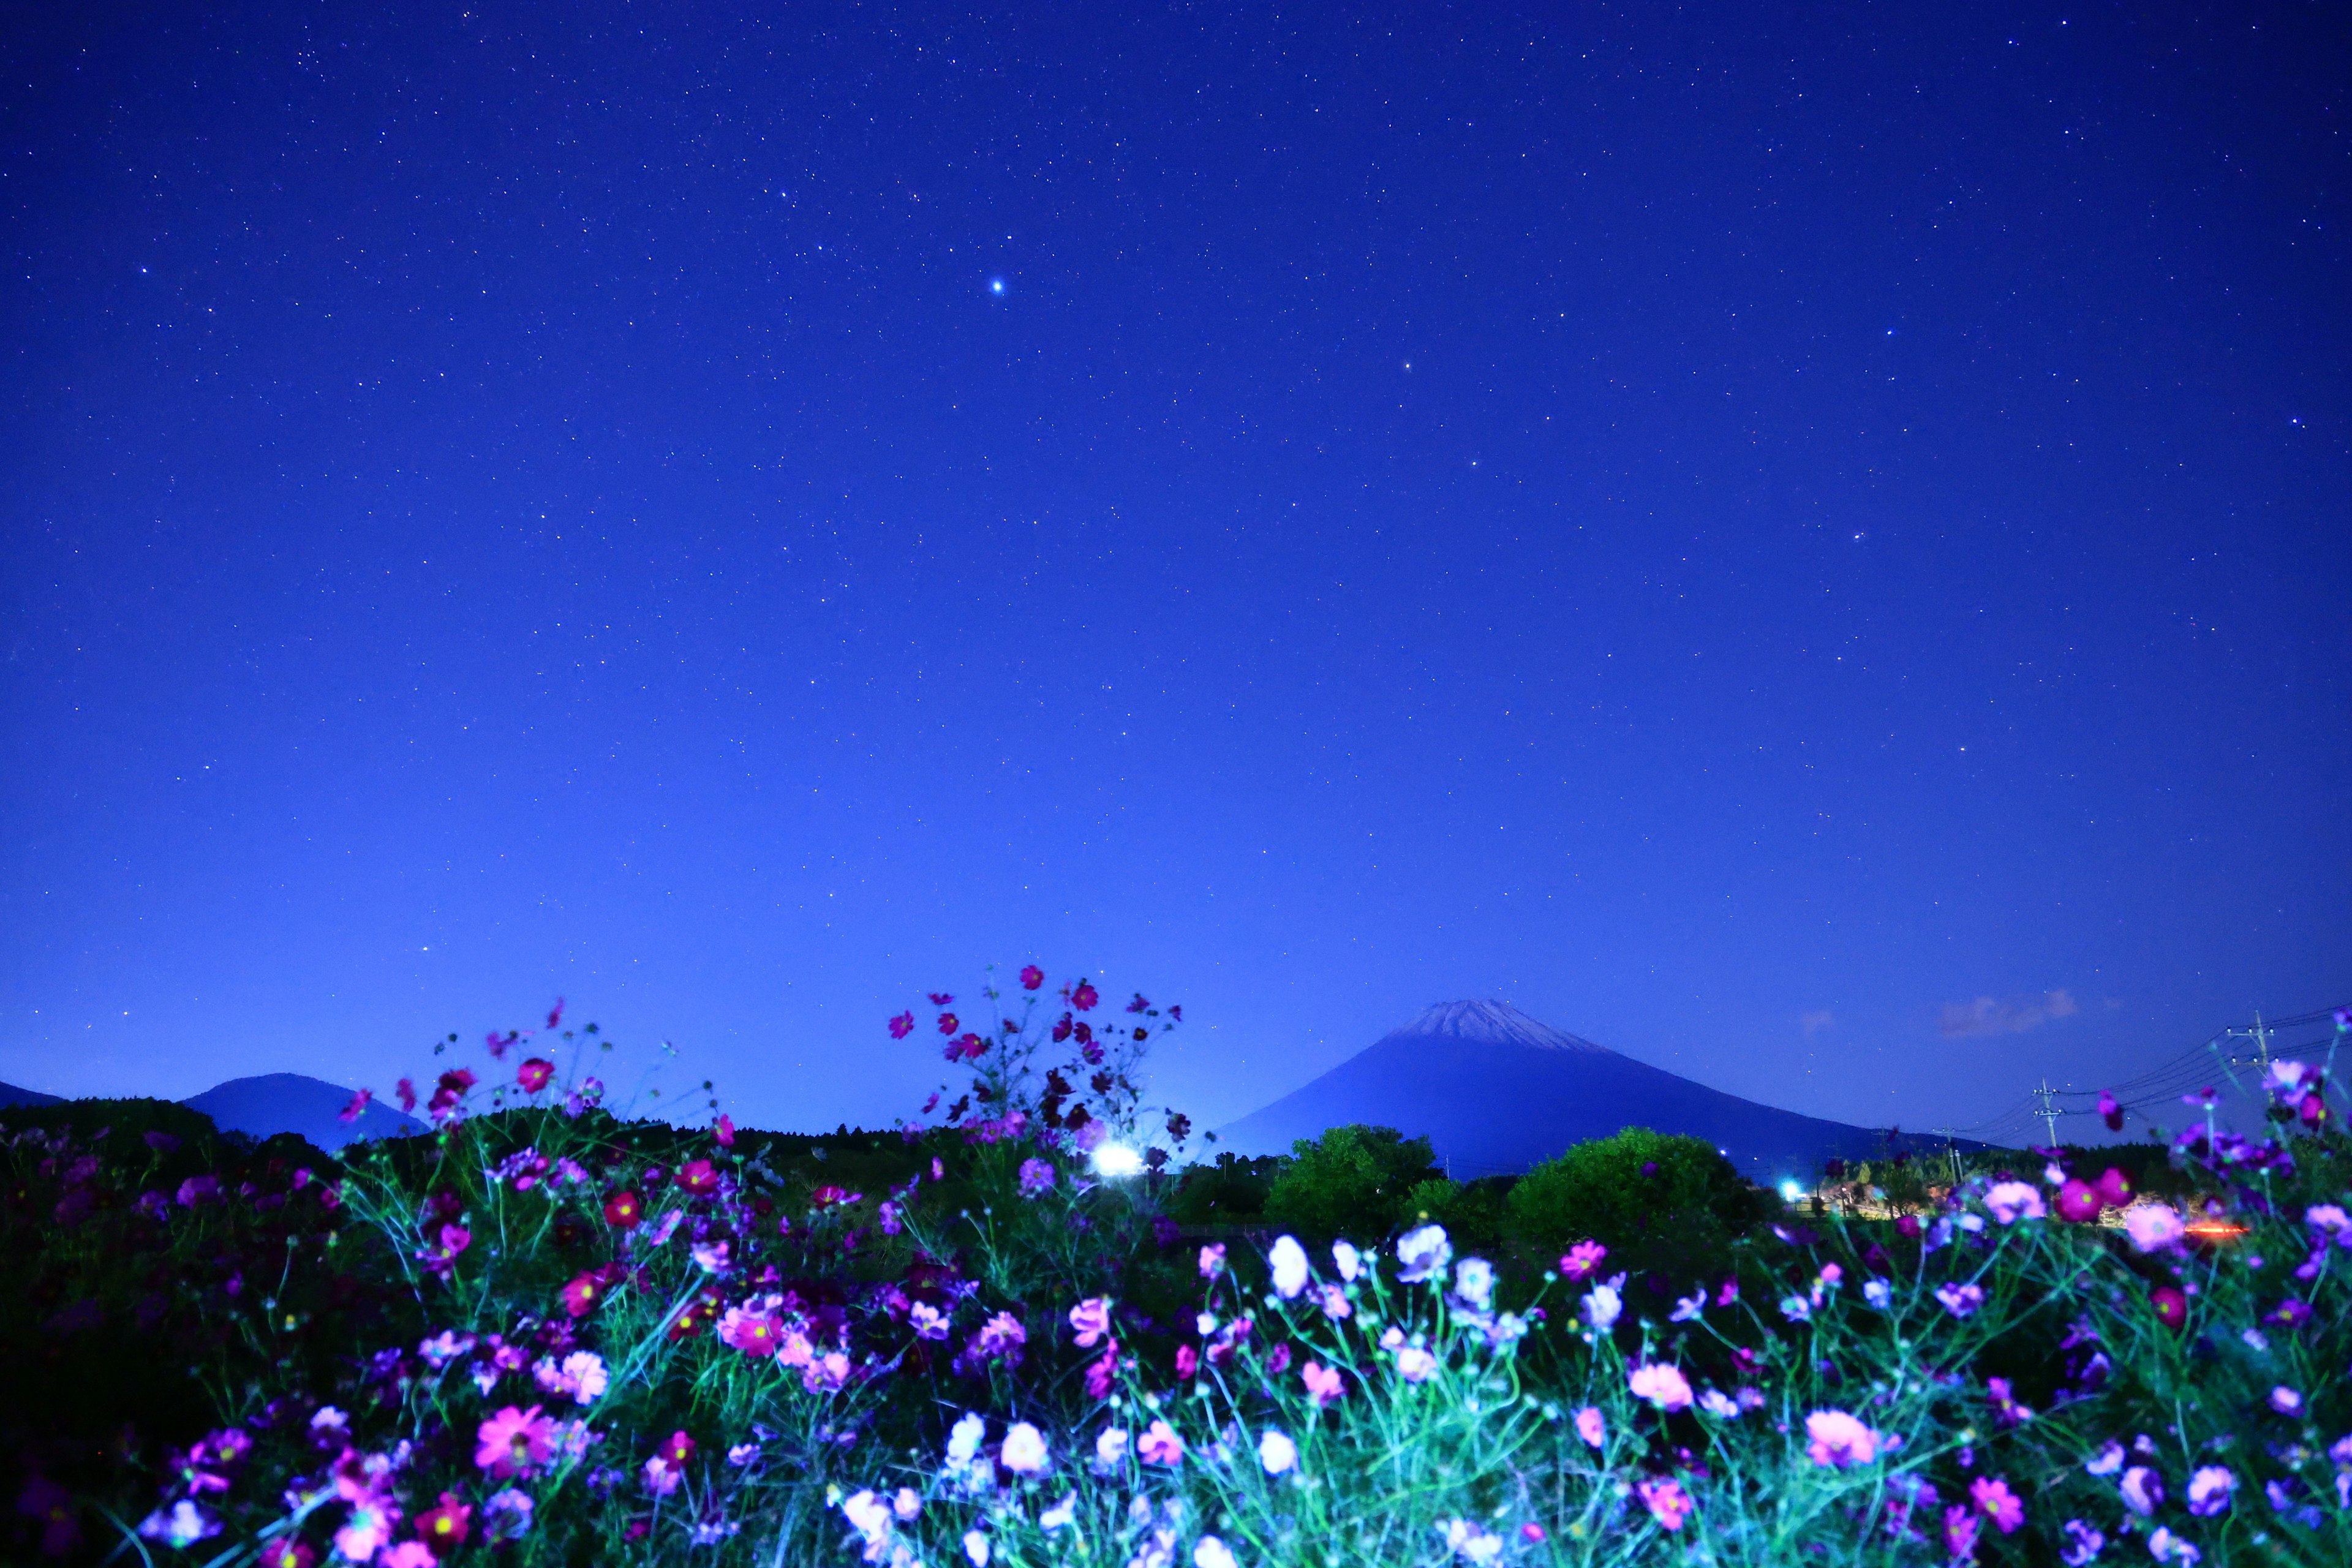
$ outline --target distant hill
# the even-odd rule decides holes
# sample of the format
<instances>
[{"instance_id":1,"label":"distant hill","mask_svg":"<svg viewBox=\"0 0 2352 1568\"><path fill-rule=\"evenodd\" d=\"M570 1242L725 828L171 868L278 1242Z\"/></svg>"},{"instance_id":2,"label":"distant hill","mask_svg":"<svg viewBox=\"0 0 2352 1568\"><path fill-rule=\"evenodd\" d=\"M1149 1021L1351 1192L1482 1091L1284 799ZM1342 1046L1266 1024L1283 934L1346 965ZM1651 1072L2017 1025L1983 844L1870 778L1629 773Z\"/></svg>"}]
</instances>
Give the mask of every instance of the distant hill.
<instances>
[{"instance_id":1,"label":"distant hill","mask_svg":"<svg viewBox=\"0 0 2352 1568\"><path fill-rule=\"evenodd\" d=\"M339 1119L353 1091L302 1074L275 1073L228 1080L182 1103L210 1117L218 1128L264 1138L284 1131L297 1132L319 1149L331 1152L356 1140L403 1137L428 1131L425 1124L380 1102L371 1103L356 1121L347 1125Z\"/></svg>"},{"instance_id":2,"label":"distant hill","mask_svg":"<svg viewBox=\"0 0 2352 1568\"><path fill-rule=\"evenodd\" d=\"M61 1097L0 1082L0 1109L31 1106L41 1106L61 1103Z\"/></svg>"},{"instance_id":3,"label":"distant hill","mask_svg":"<svg viewBox=\"0 0 2352 1568\"><path fill-rule=\"evenodd\" d=\"M1465 1001L1438 1005L1297 1090L1219 1131L1220 1142L1238 1153L1287 1153L1293 1142L1349 1122L1384 1125L1426 1138L1458 1179L1525 1170L1576 1143L1635 1125L1702 1138L1722 1150L1742 1174L1764 1185L1792 1178L1809 1184L1828 1158L1863 1159L1889 1151L1886 1134L1748 1101L1641 1062L1541 1023L1503 1002ZM1943 1147L1942 1142L1904 1136L1895 1146L1917 1154Z\"/></svg>"}]
</instances>

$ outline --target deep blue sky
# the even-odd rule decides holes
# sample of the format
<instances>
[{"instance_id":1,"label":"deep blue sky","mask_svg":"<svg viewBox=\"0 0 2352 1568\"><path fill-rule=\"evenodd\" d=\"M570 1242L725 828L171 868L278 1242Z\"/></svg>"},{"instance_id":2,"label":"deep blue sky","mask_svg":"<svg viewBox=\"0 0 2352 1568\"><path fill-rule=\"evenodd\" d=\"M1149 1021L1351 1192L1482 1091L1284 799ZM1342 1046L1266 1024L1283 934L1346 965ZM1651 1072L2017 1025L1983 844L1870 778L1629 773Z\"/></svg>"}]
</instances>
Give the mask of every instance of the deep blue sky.
<instances>
[{"instance_id":1,"label":"deep blue sky","mask_svg":"<svg viewBox=\"0 0 2352 1568\"><path fill-rule=\"evenodd\" d=\"M889 1121L939 1078L924 1037L894 1047L882 1018L994 961L1187 1005L1160 1087L1212 1123L1285 1092L1436 1000L1490 995L1649 1061L1801 1111L1917 1127L1995 1115L2040 1074L2096 1088L2249 1016L2352 1001L2351 47L2336 5L1759 6L778 6L755 21L705 5L17 7L1 75L0 1079L66 1093L187 1092L274 1068L383 1086L443 1033L530 1023L559 992L634 1048L667 1037L754 1124Z\"/></svg>"}]
</instances>

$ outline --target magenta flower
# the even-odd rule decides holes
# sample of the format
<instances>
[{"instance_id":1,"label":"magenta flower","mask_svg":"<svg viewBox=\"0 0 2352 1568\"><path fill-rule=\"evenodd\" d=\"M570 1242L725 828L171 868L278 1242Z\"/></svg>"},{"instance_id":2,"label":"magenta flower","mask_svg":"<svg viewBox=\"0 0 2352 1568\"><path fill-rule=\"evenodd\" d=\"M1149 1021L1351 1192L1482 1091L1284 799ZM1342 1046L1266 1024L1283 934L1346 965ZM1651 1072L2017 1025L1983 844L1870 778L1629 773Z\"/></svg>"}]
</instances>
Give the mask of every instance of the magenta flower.
<instances>
[{"instance_id":1,"label":"magenta flower","mask_svg":"<svg viewBox=\"0 0 2352 1568\"><path fill-rule=\"evenodd\" d=\"M894 1039L903 1039L911 1032L915 1021L910 1010L888 1019L889 1032Z\"/></svg>"},{"instance_id":2,"label":"magenta flower","mask_svg":"<svg viewBox=\"0 0 2352 1568\"><path fill-rule=\"evenodd\" d=\"M1880 1435L1848 1413L1835 1410L1813 1411L1806 1419L1809 1455L1816 1465L1837 1469L1874 1460L1880 1442Z\"/></svg>"},{"instance_id":3,"label":"magenta flower","mask_svg":"<svg viewBox=\"0 0 2352 1568\"><path fill-rule=\"evenodd\" d=\"M362 1088L355 1092L349 1102L339 1114L339 1120L345 1124L356 1122L373 1099L373 1089Z\"/></svg>"},{"instance_id":4,"label":"magenta flower","mask_svg":"<svg viewBox=\"0 0 2352 1568\"><path fill-rule=\"evenodd\" d=\"M1580 1437L1594 1449L1603 1447L1606 1434L1603 1415L1597 1407L1588 1406L1577 1411L1573 1418L1575 1428Z\"/></svg>"},{"instance_id":5,"label":"magenta flower","mask_svg":"<svg viewBox=\"0 0 2352 1568\"><path fill-rule=\"evenodd\" d=\"M219 1192L219 1184L215 1176L208 1173L189 1177L183 1182L177 1191L177 1201L184 1207L193 1208L217 1198Z\"/></svg>"},{"instance_id":6,"label":"magenta flower","mask_svg":"<svg viewBox=\"0 0 2352 1568\"><path fill-rule=\"evenodd\" d=\"M2022 1525L2024 1515L2023 1502L2009 1488L2004 1479L1979 1477L1970 1482L1969 1494L1975 1507L1991 1520L2004 1535L2012 1533Z\"/></svg>"},{"instance_id":7,"label":"magenta flower","mask_svg":"<svg viewBox=\"0 0 2352 1568\"><path fill-rule=\"evenodd\" d=\"M543 1090L551 1083L554 1074L554 1063L543 1058L533 1058L524 1060L517 1072L517 1083L526 1092L535 1094Z\"/></svg>"},{"instance_id":8,"label":"magenta flower","mask_svg":"<svg viewBox=\"0 0 2352 1568\"><path fill-rule=\"evenodd\" d=\"M2056 1206L2062 1218L2072 1223L2089 1223L2097 1220L2104 1205L2101 1194L2094 1185L2077 1179L2071 1179L2062 1185L2056 1196Z\"/></svg>"},{"instance_id":9,"label":"magenta flower","mask_svg":"<svg viewBox=\"0 0 2352 1568\"><path fill-rule=\"evenodd\" d=\"M1020 983L1025 990L1035 991L1041 986L1045 978L1044 971L1034 964L1024 965L1019 974Z\"/></svg>"},{"instance_id":10,"label":"magenta flower","mask_svg":"<svg viewBox=\"0 0 2352 1568\"><path fill-rule=\"evenodd\" d=\"M2098 1100L2098 1111L2105 1124L2111 1131L2121 1131L2124 1121L2124 1112L2122 1107L2110 1091L2102 1090Z\"/></svg>"},{"instance_id":11,"label":"magenta flower","mask_svg":"<svg viewBox=\"0 0 2352 1568\"><path fill-rule=\"evenodd\" d=\"M1572 1281L1580 1281L1595 1274L1607 1255L1608 1248L1601 1243L1588 1239L1576 1244L1559 1260L1559 1269L1563 1277Z\"/></svg>"},{"instance_id":12,"label":"magenta flower","mask_svg":"<svg viewBox=\"0 0 2352 1568\"><path fill-rule=\"evenodd\" d=\"M1629 1388L1634 1396L1644 1400L1662 1411L1670 1413L1688 1408L1693 1402L1693 1391L1685 1377L1676 1367L1666 1363L1648 1363L1634 1369L1629 1376Z\"/></svg>"},{"instance_id":13,"label":"magenta flower","mask_svg":"<svg viewBox=\"0 0 2352 1568\"><path fill-rule=\"evenodd\" d=\"M1678 1531L1696 1506L1693 1500L1677 1481L1671 1479L1646 1479L1637 1483L1635 1489L1640 1500L1661 1527L1669 1531Z\"/></svg>"},{"instance_id":14,"label":"magenta flower","mask_svg":"<svg viewBox=\"0 0 2352 1568\"><path fill-rule=\"evenodd\" d=\"M1018 1172L1018 1187L1023 1198L1032 1198L1055 1186L1057 1178L1055 1167L1045 1161L1033 1158L1023 1161Z\"/></svg>"},{"instance_id":15,"label":"magenta flower","mask_svg":"<svg viewBox=\"0 0 2352 1568\"><path fill-rule=\"evenodd\" d=\"M476 1465L499 1479L530 1475L552 1458L554 1426L537 1405L526 1411L509 1405L478 1425Z\"/></svg>"},{"instance_id":16,"label":"magenta flower","mask_svg":"<svg viewBox=\"0 0 2352 1568\"><path fill-rule=\"evenodd\" d=\"M1202 1247L1199 1256L1199 1271L1202 1277L1213 1279L1222 1273L1225 1266L1226 1249L1223 1243L1213 1243Z\"/></svg>"},{"instance_id":17,"label":"magenta flower","mask_svg":"<svg viewBox=\"0 0 2352 1568\"><path fill-rule=\"evenodd\" d=\"M1976 1513L1969 1507L1952 1506L1945 1510L1943 1532L1946 1545L1954 1564L1974 1563L1980 1524Z\"/></svg>"},{"instance_id":18,"label":"magenta flower","mask_svg":"<svg viewBox=\"0 0 2352 1568\"><path fill-rule=\"evenodd\" d=\"M1311 1359L1302 1367L1301 1375L1307 1393L1318 1407L1328 1407L1343 1396L1345 1390L1342 1376L1336 1369L1327 1368Z\"/></svg>"}]
</instances>

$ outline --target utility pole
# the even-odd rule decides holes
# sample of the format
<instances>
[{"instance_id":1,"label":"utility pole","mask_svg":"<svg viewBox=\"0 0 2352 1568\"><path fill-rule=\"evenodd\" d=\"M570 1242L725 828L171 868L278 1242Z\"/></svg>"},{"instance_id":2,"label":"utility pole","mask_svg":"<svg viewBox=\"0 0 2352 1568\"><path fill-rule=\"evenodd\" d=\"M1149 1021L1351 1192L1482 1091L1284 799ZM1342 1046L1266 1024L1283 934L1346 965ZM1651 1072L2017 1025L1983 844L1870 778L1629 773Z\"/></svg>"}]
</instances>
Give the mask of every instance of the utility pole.
<instances>
[{"instance_id":1,"label":"utility pole","mask_svg":"<svg viewBox=\"0 0 2352 1568\"><path fill-rule=\"evenodd\" d=\"M2252 1064L2232 1058L2229 1058L2231 1065L2256 1065L2267 1075L2271 1063L2270 1043L2272 1033L2263 1023L2258 1009L2252 1029L2230 1029L2224 1031L2224 1037L2233 1042L2242 1039L2252 1041L2257 1055Z\"/></svg>"},{"instance_id":2,"label":"utility pole","mask_svg":"<svg viewBox=\"0 0 2352 1568\"><path fill-rule=\"evenodd\" d=\"M2044 1121L2047 1131L2047 1146L2055 1149L2058 1145L2055 1124L2057 1112L2053 1105L2054 1090L2048 1085L2045 1074L2035 1092L2040 1104L2037 1114Z\"/></svg>"}]
</instances>

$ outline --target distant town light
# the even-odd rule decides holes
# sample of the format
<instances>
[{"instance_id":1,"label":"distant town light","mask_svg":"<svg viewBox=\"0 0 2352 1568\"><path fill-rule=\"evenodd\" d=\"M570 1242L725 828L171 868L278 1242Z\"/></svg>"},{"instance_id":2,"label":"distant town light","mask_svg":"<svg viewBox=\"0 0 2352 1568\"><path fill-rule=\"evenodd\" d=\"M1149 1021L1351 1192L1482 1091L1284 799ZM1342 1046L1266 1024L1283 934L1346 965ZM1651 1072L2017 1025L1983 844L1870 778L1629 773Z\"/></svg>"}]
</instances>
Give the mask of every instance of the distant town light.
<instances>
[{"instance_id":1,"label":"distant town light","mask_svg":"<svg viewBox=\"0 0 2352 1568\"><path fill-rule=\"evenodd\" d=\"M1097 1173L1108 1177L1121 1177L1134 1174L1143 1167L1142 1158L1135 1150L1115 1143L1105 1143L1095 1149L1091 1163Z\"/></svg>"},{"instance_id":2,"label":"distant town light","mask_svg":"<svg viewBox=\"0 0 2352 1568\"><path fill-rule=\"evenodd\" d=\"M1785 1179L1780 1185L1780 1192L1784 1200L1792 1203L1801 1199L1803 1194L1801 1185L1793 1179Z\"/></svg>"}]
</instances>

